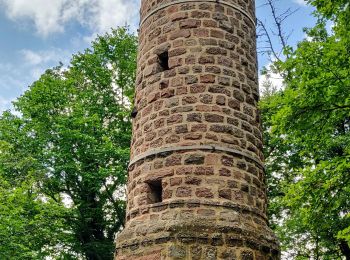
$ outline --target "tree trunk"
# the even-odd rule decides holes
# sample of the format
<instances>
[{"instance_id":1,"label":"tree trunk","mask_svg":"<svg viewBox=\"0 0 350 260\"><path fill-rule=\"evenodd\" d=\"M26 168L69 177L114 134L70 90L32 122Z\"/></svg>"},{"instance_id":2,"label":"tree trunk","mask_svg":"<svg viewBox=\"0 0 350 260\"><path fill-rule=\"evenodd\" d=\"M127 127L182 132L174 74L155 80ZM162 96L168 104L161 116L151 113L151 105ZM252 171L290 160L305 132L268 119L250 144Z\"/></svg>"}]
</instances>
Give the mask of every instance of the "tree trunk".
<instances>
[{"instance_id":1,"label":"tree trunk","mask_svg":"<svg viewBox=\"0 0 350 260\"><path fill-rule=\"evenodd\" d=\"M346 260L350 260L350 248L348 242L345 240L341 240L340 243L340 249L343 255L345 256Z\"/></svg>"}]
</instances>

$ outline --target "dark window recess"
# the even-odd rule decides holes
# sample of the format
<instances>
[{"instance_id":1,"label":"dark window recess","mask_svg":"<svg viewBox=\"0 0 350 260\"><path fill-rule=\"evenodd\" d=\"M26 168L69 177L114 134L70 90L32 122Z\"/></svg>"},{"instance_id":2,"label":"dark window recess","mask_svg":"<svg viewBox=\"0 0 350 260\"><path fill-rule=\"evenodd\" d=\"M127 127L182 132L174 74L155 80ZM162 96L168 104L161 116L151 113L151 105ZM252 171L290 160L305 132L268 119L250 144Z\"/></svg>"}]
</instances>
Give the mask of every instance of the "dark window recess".
<instances>
[{"instance_id":1,"label":"dark window recess","mask_svg":"<svg viewBox=\"0 0 350 260\"><path fill-rule=\"evenodd\" d=\"M162 202L162 184L161 180L155 180L157 181L152 181L148 182L149 188L149 198L150 204L152 204Z\"/></svg>"},{"instance_id":2,"label":"dark window recess","mask_svg":"<svg viewBox=\"0 0 350 260\"><path fill-rule=\"evenodd\" d=\"M159 64L164 72L164 70L169 70L169 56L168 51L166 51L158 55L158 58Z\"/></svg>"},{"instance_id":3,"label":"dark window recess","mask_svg":"<svg viewBox=\"0 0 350 260\"><path fill-rule=\"evenodd\" d=\"M138 114L138 110L137 110L136 106L135 106L132 111L131 114L131 118L136 118L137 114Z\"/></svg>"}]
</instances>

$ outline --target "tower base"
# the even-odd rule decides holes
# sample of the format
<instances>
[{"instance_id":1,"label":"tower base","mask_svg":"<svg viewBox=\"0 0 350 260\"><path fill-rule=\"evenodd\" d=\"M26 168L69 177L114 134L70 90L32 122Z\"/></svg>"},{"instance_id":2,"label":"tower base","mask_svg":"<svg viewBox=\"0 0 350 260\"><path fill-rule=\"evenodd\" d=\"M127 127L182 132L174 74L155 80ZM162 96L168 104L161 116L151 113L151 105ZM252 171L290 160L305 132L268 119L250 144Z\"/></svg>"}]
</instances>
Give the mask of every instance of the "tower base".
<instances>
[{"instance_id":1,"label":"tower base","mask_svg":"<svg viewBox=\"0 0 350 260\"><path fill-rule=\"evenodd\" d=\"M163 203L159 203L150 211L163 211L162 219L154 219L153 221L149 219L137 218L130 222L124 231L118 236L117 241L116 260L153 260L174 259L209 260L276 260L280 259L279 248L277 239L269 228L257 218L253 217L254 213L237 205L217 205L201 207L199 203L176 202L169 205ZM191 215L194 210L198 215ZM170 210L163 210L166 208L172 209Z\"/></svg>"}]
</instances>

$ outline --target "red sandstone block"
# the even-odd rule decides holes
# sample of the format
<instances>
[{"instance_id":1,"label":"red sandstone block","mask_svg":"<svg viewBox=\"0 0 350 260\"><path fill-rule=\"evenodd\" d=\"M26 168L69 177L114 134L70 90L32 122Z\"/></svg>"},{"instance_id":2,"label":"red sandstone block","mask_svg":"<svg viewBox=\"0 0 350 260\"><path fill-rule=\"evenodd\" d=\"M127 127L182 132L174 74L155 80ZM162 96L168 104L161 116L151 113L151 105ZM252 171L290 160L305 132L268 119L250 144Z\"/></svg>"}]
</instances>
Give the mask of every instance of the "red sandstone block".
<instances>
[{"instance_id":1,"label":"red sandstone block","mask_svg":"<svg viewBox=\"0 0 350 260\"><path fill-rule=\"evenodd\" d=\"M183 61L183 58L175 57L173 57L169 59L169 68L174 68L182 65Z\"/></svg>"},{"instance_id":2,"label":"red sandstone block","mask_svg":"<svg viewBox=\"0 0 350 260\"><path fill-rule=\"evenodd\" d=\"M176 76L176 72L175 69L172 69L164 71L164 78L168 78Z\"/></svg>"},{"instance_id":3,"label":"red sandstone block","mask_svg":"<svg viewBox=\"0 0 350 260\"><path fill-rule=\"evenodd\" d=\"M180 86L182 87L178 87L176 90L176 95L183 95L188 93L188 90L186 86Z\"/></svg>"},{"instance_id":4,"label":"red sandstone block","mask_svg":"<svg viewBox=\"0 0 350 260\"><path fill-rule=\"evenodd\" d=\"M197 186L201 184L202 180L201 178L189 176L185 178L185 183L191 185L197 185Z\"/></svg>"},{"instance_id":5,"label":"red sandstone block","mask_svg":"<svg viewBox=\"0 0 350 260\"><path fill-rule=\"evenodd\" d=\"M165 119L163 118L159 119L158 118L155 122L154 120L154 125L156 129L159 128L163 127L165 124Z\"/></svg>"},{"instance_id":6,"label":"red sandstone block","mask_svg":"<svg viewBox=\"0 0 350 260\"><path fill-rule=\"evenodd\" d=\"M210 47L206 49L206 53L213 55L222 55L226 56L227 54L227 50L224 49L219 47Z\"/></svg>"},{"instance_id":7,"label":"red sandstone block","mask_svg":"<svg viewBox=\"0 0 350 260\"><path fill-rule=\"evenodd\" d=\"M199 175L214 175L214 168L212 167L207 167L199 166L201 167L196 167L194 170L194 174Z\"/></svg>"},{"instance_id":8,"label":"red sandstone block","mask_svg":"<svg viewBox=\"0 0 350 260\"><path fill-rule=\"evenodd\" d=\"M203 66L199 65L194 65L192 68L193 73L201 73L203 70Z\"/></svg>"},{"instance_id":9,"label":"red sandstone block","mask_svg":"<svg viewBox=\"0 0 350 260\"><path fill-rule=\"evenodd\" d=\"M213 198L214 196L213 191L212 193L211 189L207 188L197 188L195 192L196 196L200 198Z\"/></svg>"},{"instance_id":10,"label":"red sandstone block","mask_svg":"<svg viewBox=\"0 0 350 260\"><path fill-rule=\"evenodd\" d=\"M186 125L182 125L178 126L175 127L175 131L177 134L186 133L188 132L188 128L187 123Z\"/></svg>"},{"instance_id":11,"label":"red sandstone block","mask_svg":"<svg viewBox=\"0 0 350 260\"><path fill-rule=\"evenodd\" d=\"M203 26L206 27L210 27L214 28L218 27L218 22L214 20L204 20L203 22Z\"/></svg>"},{"instance_id":12,"label":"red sandstone block","mask_svg":"<svg viewBox=\"0 0 350 260\"><path fill-rule=\"evenodd\" d=\"M198 59L199 64L214 64L215 62L215 58L212 56L203 56Z\"/></svg>"},{"instance_id":13,"label":"red sandstone block","mask_svg":"<svg viewBox=\"0 0 350 260\"><path fill-rule=\"evenodd\" d=\"M196 107L196 111L204 112L208 112L212 110L211 109L208 105L197 105Z\"/></svg>"},{"instance_id":14,"label":"red sandstone block","mask_svg":"<svg viewBox=\"0 0 350 260\"><path fill-rule=\"evenodd\" d=\"M217 154L208 154L205 159L205 164L208 165L219 165L220 162L219 157Z\"/></svg>"},{"instance_id":15,"label":"red sandstone block","mask_svg":"<svg viewBox=\"0 0 350 260\"><path fill-rule=\"evenodd\" d=\"M181 74L187 74L189 71L189 67L187 66L183 66L179 68L178 69L178 73Z\"/></svg>"},{"instance_id":16,"label":"red sandstone block","mask_svg":"<svg viewBox=\"0 0 350 260\"><path fill-rule=\"evenodd\" d=\"M166 138L165 141L165 142L170 144L175 143L181 142L180 141L180 137L176 135L171 135L171 136Z\"/></svg>"},{"instance_id":17,"label":"red sandstone block","mask_svg":"<svg viewBox=\"0 0 350 260\"><path fill-rule=\"evenodd\" d=\"M195 64L196 62L196 57L194 55L190 55L186 57L185 62L187 65Z\"/></svg>"},{"instance_id":18,"label":"red sandstone block","mask_svg":"<svg viewBox=\"0 0 350 260\"><path fill-rule=\"evenodd\" d=\"M209 73L217 74L221 74L221 68L217 66L206 66L205 69L206 72Z\"/></svg>"},{"instance_id":19,"label":"red sandstone block","mask_svg":"<svg viewBox=\"0 0 350 260\"><path fill-rule=\"evenodd\" d=\"M196 37L209 37L209 30L204 28L195 28L197 29L193 29L193 35Z\"/></svg>"},{"instance_id":20,"label":"red sandstone block","mask_svg":"<svg viewBox=\"0 0 350 260\"><path fill-rule=\"evenodd\" d=\"M171 178L170 181L170 186L179 186L182 182L182 178L180 177L174 177L176 178Z\"/></svg>"},{"instance_id":21,"label":"red sandstone block","mask_svg":"<svg viewBox=\"0 0 350 260\"><path fill-rule=\"evenodd\" d=\"M197 98L193 96L188 96L183 98L182 99L182 104L184 105L189 104L193 104L197 102Z\"/></svg>"},{"instance_id":22,"label":"red sandstone block","mask_svg":"<svg viewBox=\"0 0 350 260\"><path fill-rule=\"evenodd\" d=\"M171 198L173 194L173 190L167 189L163 191L162 197L165 201L165 199L170 199Z\"/></svg>"},{"instance_id":23,"label":"red sandstone block","mask_svg":"<svg viewBox=\"0 0 350 260\"><path fill-rule=\"evenodd\" d=\"M205 114L205 119L207 122L216 123L222 122L224 121L224 117L219 115L213 114Z\"/></svg>"},{"instance_id":24,"label":"red sandstone block","mask_svg":"<svg viewBox=\"0 0 350 260\"><path fill-rule=\"evenodd\" d=\"M195 10L197 11L192 11L191 13L191 17L194 18L210 18L210 13L206 11L199 11Z\"/></svg>"},{"instance_id":25,"label":"red sandstone block","mask_svg":"<svg viewBox=\"0 0 350 260\"><path fill-rule=\"evenodd\" d=\"M148 103L151 103L155 101L160 98L160 94L159 92L157 93L153 93L149 94L148 99Z\"/></svg>"},{"instance_id":26,"label":"red sandstone block","mask_svg":"<svg viewBox=\"0 0 350 260\"><path fill-rule=\"evenodd\" d=\"M150 146L154 148L160 147L163 143L163 139L161 138L160 138L156 140L151 142Z\"/></svg>"},{"instance_id":27,"label":"red sandstone block","mask_svg":"<svg viewBox=\"0 0 350 260\"><path fill-rule=\"evenodd\" d=\"M171 130L171 128L162 128L162 129L158 131L158 136L164 136L168 134Z\"/></svg>"},{"instance_id":28,"label":"red sandstone block","mask_svg":"<svg viewBox=\"0 0 350 260\"><path fill-rule=\"evenodd\" d=\"M227 58L222 56L219 56L218 59L218 64L223 66L230 67L230 69L233 65L232 59L231 58Z\"/></svg>"},{"instance_id":29,"label":"red sandstone block","mask_svg":"<svg viewBox=\"0 0 350 260\"><path fill-rule=\"evenodd\" d=\"M173 111L170 112L175 113L183 113L193 111L193 110L192 106L181 106L177 107L171 110Z\"/></svg>"},{"instance_id":30,"label":"red sandstone block","mask_svg":"<svg viewBox=\"0 0 350 260\"><path fill-rule=\"evenodd\" d=\"M180 21L179 26L180 24L180 28L185 29L195 28L200 26L201 24L201 20L193 19L185 19L187 20Z\"/></svg>"},{"instance_id":31,"label":"red sandstone block","mask_svg":"<svg viewBox=\"0 0 350 260\"><path fill-rule=\"evenodd\" d=\"M159 100L155 102L154 105L154 111L158 111L161 110L162 106L163 108L164 100Z\"/></svg>"},{"instance_id":32,"label":"red sandstone block","mask_svg":"<svg viewBox=\"0 0 350 260\"><path fill-rule=\"evenodd\" d=\"M199 101L205 104L211 104L213 100L213 96L209 94L201 94L199 98L201 100ZM221 110L220 111L221 113Z\"/></svg>"},{"instance_id":33,"label":"red sandstone block","mask_svg":"<svg viewBox=\"0 0 350 260\"><path fill-rule=\"evenodd\" d=\"M223 39L225 35L223 31L222 30L212 29L210 31L210 36L216 38Z\"/></svg>"},{"instance_id":34,"label":"red sandstone block","mask_svg":"<svg viewBox=\"0 0 350 260\"><path fill-rule=\"evenodd\" d=\"M174 22L180 20L182 20L188 18L188 13L186 12L176 12L178 13L174 13L171 17L171 20Z\"/></svg>"},{"instance_id":35,"label":"red sandstone block","mask_svg":"<svg viewBox=\"0 0 350 260\"><path fill-rule=\"evenodd\" d=\"M187 49L185 48L178 48L171 50L169 53L169 57L179 56L186 53L187 51Z\"/></svg>"},{"instance_id":36,"label":"red sandstone block","mask_svg":"<svg viewBox=\"0 0 350 260\"><path fill-rule=\"evenodd\" d=\"M199 39L200 44L203 45L210 45L214 46L218 45L218 43L217 39L213 38L206 38L202 39Z\"/></svg>"},{"instance_id":37,"label":"red sandstone block","mask_svg":"<svg viewBox=\"0 0 350 260\"><path fill-rule=\"evenodd\" d=\"M230 86L230 78L228 77L218 77L218 82L220 85L229 86Z\"/></svg>"},{"instance_id":38,"label":"red sandstone block","mask_svg":"<svg viewBox=\"0 0 350 260\"><path fill-rule=\"evenodd\" d=\"M219 106L224 106L226 104L226 100L225 96L221 95L220 95L216 97L216 104L221 105Z\"/></svg>"},{"instance_id":39,"label":"red sandstone block","mask_svg":"<svg viewBox=\"0 0 350 260\"><path fill-rule=\"evenodd\" d=\"M183 85L184 79L181 77L175 77L171 79L171 87L175 87Z\"/></svg>"},{"instance_id":40,"label":"red sandstone block","mask_svg":"<svg viewBox=\"0 0 350 260\"><path fill-rule=\"evenodd\" d=\"M154 140L156 137L156 133L154 132L149 132L151 133L147 133L145 137L145 140L148 142Z\"/></svg>"},{"instance_id":41,"label":"red sandstone block","mask_svg":"<svg viewBox=\"0 0 350 260\"><path fill-rule=\"evenodd\" d=\"M172 14L178 12L178 6L177 5L174 5L170 6L167 10L168 14Z\"/></svg>"},{"instance_id":42,"label":"red sandstone block","mask_svg":"<svg viewBox=\"0 0 350 260\"><path fill-rule=\"evenodd\" d=\"M166 89L165 91L164 89L161 93L161 97L164 98L169 98L174 96L175 92L175 90L173 89Z\"/></svg>"},{"instance_id":43,"label":"red sandstone block","mask_svg":"<svg viewBox=\"0 0 350 260\"><path fill-rule=\"evenodd\" d=\"M229 99L228 104L228 106L232 108L233 109L240 111L240 102L237 100L233 99Z\"/></svg>"},{"instance_id":44,"label":"red sandstone block","mask_svg":"<svg viewBox=\"0 0 350 260\"><path fill-rule=\"evenodd\" d=\"M179 155L174 155L170 157L168 157L165 161L165 165L166 167L170 166L181 165L181 161L182 157Z\"/></svg>"},{"instance_id":45,"label":"red sandstone block","mask_svg":"<svg viewBox=\"0 0 350 260\"><path fill-rule=\"evenodd\" d=\"M200 82L203 83L215 83L215 80L216 76L211 74L207 74L205 75L201 75L200 78Z\"/></svg>"},{"instance_id":46,"label":"red sandstone block","mask_svg":"<svg viewBox=\"0 0 350 260\"><path fill-rule=\"evenodd\" d=\"M187 197L191 196L192 193L192 189L189 187L181 187L177 188L176 192L176 196L179 197Z\"/></svg>"},{"instance_id":47,"label":"red sandstone block","mask_svg":"<svg viewBox=\"0 0 350 260\"><path fill-rule=\"evenodd\" d=\"M193 94L199 93L203 93L205 91L206 87L206 85L199 84L195 84L191 86L190 87L190 92ZM201 77L201 82L202 80L202 75Z\"/></svg>"},{"instance_id":48,"label":"red sandstone block","mask_svg":"<svg viewBox=\"0 0 350 260\"><path fill-rule=\"evenodd\" d=\"M202 139L202 134L196 133L189 133L185 135L184 134L184 139L187 140L198 140Z\"/></svg>"},{"instance_id":49,"label":"red sandstone block","mask_svg":"<svg viewBox=\"0 0 350 260\"><path fill-rule=\"evenodd\" d=\"M159 85L159 89L162 89L160 90L167 88L169 84L169 80L162 80Z\"/></svg>"},{"instance_id":50,"label":"red sandstone block","mask_svg":"<svg viewBox=\"0 0 350 260\"><path fill-rule=\"evenodd\" d=\"M183 46L184 44L184 40L182 39L177 39L179 40L175 40L173 43L173 48L177 48Z\"/></svg>"},{"instance_id":51,"label":"red sandstone block","mask_svg":"<svg viewBox=\"0 0 350 260\"><path fill-rule=\"evenodd\" d=\"M205 137L207 139L215 141L218 141L218 139L217 135L211 133L207 133Z\"/></svg>"},{"instance_id":52,"label":"red sandstone block","mask_svg":"<svg viewBox=\"0 0 350 260\"><path fill-rule=\"evenodd\" d=\"M198 77L194 75L187 75L185 78L186 84L193 84L198 82Z\"/></svg>"},{"instance_id":53,"label":"red sandstone block","mask_svg":"<svg viewBox=\"0 0 350 260\"><path fill-rule=\"evenodd\" d=\"M170 35L170 40L174 40L180 38L187 38L191 36L191 34L190 30L186 29L184 30L180 30L175 32Z\"/></svg>"},{"instance_id":54,"label":"red sandstone block","mask_svg":"<svg viewBox=\"0 0 350 260\"><path fill-rule=\"evenodd\" d=\"M199 113L190 113L192 114L188 114L187 117L186 121L189 122L202 122L202 115Z\"/></svg>"},{"instance_id":55,"label":"red sandstone block","mask_svg":"<svg viewBox=\"0 0 350 260\"><path fill-rule=\"evenodd\" d=\"M193 167L189 166L184 166L176 169L176 174L179 175L188 175L192 173L193 171Z\"/></svg>"},{"instance_id":56,"label":"red sandstone block","mask_svg":"<svg viewBox=\"0 0 350 260\"><path fill-rule=\"evenodd\" d=\"M220 190L219 191L219 197L222 198L226 199L231 200L232 194L232 193L231 189L222 189Z\"/></svg>"},{"instance_id":57,"label":"red sandstone block","mask_svg":"<svg viewBox=\"0 0 350 260\"><path fill-rule=\"evenodd\" d=\"M207 126L206 124L193 124L191 127L191 132L206 132L208 127Z\"/></svg>"}]
</instances>

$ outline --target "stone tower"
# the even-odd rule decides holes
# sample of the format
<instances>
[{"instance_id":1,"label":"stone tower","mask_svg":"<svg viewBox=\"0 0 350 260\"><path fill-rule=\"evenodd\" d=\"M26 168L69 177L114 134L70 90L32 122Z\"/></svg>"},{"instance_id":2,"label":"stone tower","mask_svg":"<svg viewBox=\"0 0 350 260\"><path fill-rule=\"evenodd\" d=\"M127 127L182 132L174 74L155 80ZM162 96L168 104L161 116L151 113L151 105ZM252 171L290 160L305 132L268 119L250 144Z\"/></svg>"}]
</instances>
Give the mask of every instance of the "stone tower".
<instances>
[{"instance_id":1,"label":"stone tower","mask_svg":"<svg viewBox=\"0 0 350 260\"><path fill-rule=\"evenodd\" d=\"M266 200L260 119L257 109L258 93L254 0L142 0L139 40L139 50L132 143L128 185L128 198L126 227L117 239L116 259L124 260L167 259L239 259L250 260L279 259L279 250L277 240L267 225Z\"/></svg>"}]
</instances>

